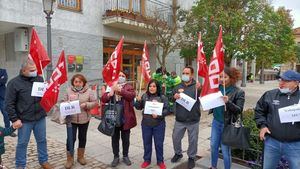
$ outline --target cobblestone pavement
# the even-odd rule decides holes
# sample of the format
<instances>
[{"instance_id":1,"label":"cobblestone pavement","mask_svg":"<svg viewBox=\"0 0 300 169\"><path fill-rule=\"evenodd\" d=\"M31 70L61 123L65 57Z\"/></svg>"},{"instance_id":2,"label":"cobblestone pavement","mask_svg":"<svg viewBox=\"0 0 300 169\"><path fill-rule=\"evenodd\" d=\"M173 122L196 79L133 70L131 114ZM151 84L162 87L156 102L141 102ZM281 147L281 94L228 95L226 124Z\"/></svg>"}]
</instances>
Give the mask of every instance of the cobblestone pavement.
<instances>
[{"instance_id":1,"label":"cobblestone pavement","mask_svg":"<svg viewBox=\"0 0 300 169\"><path fill-rule=\"evenodd\" d=\"M96 130L99 123L99 120L92 118L89 126L86 149L86 156L88 164L82 167L75 159L75 164L74 169L97 169L110 168L109 165L113 158L111 146L111 138L103 135ZM48 146L49 162L57 169L64 169L63 165L66 159L65 147L66 135L66 130L65 125L59 125L51 121L47 117L47 132ZM202 112L198 141L198 156L203 157L196 161L196 169L206 169L209 167L210 159L210 140L211 122L212 116L206 112ZM187 158L186 152L188 145L187 134L183 137L182 144L184 158L178 163L171 163L170 160L174 154L173 149L172 136L172 132L174 124L174 115L166 117L166 129L164 147L164 157L167 168L181 169L185 169ZM131 130L131 134L129 156L133 164L129 167L121 162L116 169L138 169L140 164L143 162L143 147L141 129L140 125L141 121L141 113L136 110L138 125ZM264 92L277 87L277 82L273 81L271 82L267 82L263 85L256 83L248 83L246 87L241 89L245 90L246 96L245 109L252 108L254 107L257 101ZM7 137L5 138L6 148L6 153L2 156L4 164L10 169L14 168L15 147L16 147L17 138ZM28 148L27 169L39 169L40 165L38 164L36 147L33 135L32 136ZM148 169L153 169L158 168L156 161L155 150L153 147L152 159L152 163ZM239 165L233 164L232 169L241 169L246 168ZM223 165L221 159L219 162L218 169L223 169ZM2 116L0 114L0 124L3 124ZM78 142L77 140L76 147Z\"/></svg>"}]
</instances>

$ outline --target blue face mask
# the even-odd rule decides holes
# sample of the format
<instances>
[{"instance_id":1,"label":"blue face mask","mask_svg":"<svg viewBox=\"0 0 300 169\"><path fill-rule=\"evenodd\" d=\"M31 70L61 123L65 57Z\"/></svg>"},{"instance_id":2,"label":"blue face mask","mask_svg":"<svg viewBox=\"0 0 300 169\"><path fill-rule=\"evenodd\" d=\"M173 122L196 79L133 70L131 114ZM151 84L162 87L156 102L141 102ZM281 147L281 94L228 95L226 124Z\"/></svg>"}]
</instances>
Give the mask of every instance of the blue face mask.
<instances>
[{"instance_id":1,"label":"blue face mask","mask_svg":"<svg viewBox=\"0 0 300 169\"><path fill-rule=\"evenodd\" d=\"M288 88L279 88L280 92L285 94L290 93L291 93L291 90Z\"/></svg>"},{"instance_id":2,"label":"blue face mask","mask_svg":"<svg viewBox=\"0 0 300 169\"><path fill-rule=\"evenodd\" d=\"M118 83L121 84L126 82L126 78L125 77L121 77L121 75L118 80Z\"/></svg>"},{"instance_id":3,"label":"blue face mask","mask_svg":"<svg viewBox=\"0 0 300 169\"><path fill-rule=\"evenodd\" d=\"M182 81L187 82L191 81L190 80L190 76L188 75L184 75L186 74L182 75L182 79L181 77Z\"/></svg>"},{"instance_id":4,"label":"blue face mask","mask_svg":"<svg viewBox=\"0 0 300 169\"><path fill-rule=\"evenodd\" d=\"M37 71L32 71L34 72L29 72L28 77L36 77L37 75Z\"/></svg>"}]
</instances>

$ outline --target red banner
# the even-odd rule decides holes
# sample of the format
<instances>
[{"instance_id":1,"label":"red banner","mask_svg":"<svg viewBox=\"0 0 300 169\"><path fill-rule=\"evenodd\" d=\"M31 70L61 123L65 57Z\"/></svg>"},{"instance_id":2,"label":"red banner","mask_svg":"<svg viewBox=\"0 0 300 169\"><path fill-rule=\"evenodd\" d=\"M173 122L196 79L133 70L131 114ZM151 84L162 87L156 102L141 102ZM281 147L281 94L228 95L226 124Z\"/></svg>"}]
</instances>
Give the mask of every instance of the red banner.
<instances>
[{"instance_id":1,"label":"red banner","mask_svg":"<svg viewBox=\"0 0 300 169\"><path fill-rule=\"evenodd\" d=\"M121 69L122 56L122 52L124 37L122 37L115 49L115 50L112 54L110 58L106 64L103 69L102 74L104 80L107 84L108 86L112 86L114 82L117 82L119 77L119 73Z\"/></svg>"},{"instance_id":2,"label":"red banner","mask_svg":"<svg viewBox=\"0 0 300 169\"><path fill-rule=\"evenodd\" d=\"M149 54L149 53L146 42L145 40L144 45L142 57L142 61L141 65L142 69L142 75L144 79L144 80L147 84L149 82L151 78L150 71L151 71L150 69Z\"/></svg>"},{"instance_id":3,"label":"red banner","mask_svg":"<svg viewBox=\"0 0 300 169\"><path fill-rule=\"evenodd\" d=\"M199 33L198 36L198 41L197 58L198 74L198 76L200 76L204 78L206 77L208 73L208 69L207 65L206 58L205 54L203 50L203 42L201 40L201 33Z\"/></svg>"}]
</instances>

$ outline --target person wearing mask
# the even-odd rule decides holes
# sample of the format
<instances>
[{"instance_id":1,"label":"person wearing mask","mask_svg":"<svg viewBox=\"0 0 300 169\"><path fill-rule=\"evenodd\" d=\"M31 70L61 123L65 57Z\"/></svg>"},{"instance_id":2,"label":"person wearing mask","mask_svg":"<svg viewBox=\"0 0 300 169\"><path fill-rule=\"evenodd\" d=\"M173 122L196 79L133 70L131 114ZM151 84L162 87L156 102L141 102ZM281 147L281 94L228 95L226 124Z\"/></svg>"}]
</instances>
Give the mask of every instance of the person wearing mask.
<instances>
[{"instance_id":1,"label":"person wearing mask","mask_svg":"<svg viewBox=\"0 0 300 169\"><path fill-rule=\"evenodd\" d=\"M188 168L195 168L195 160L197 152L198 146L199 123L200 119L200 103L198 98L196 98L196 91L198 97L200 93L200 88L201 86L199 82L196 82L193 78L194 74L194 70L191 66L187 66L183 69L181 81L182 81L173 91L173 98L176 100L181 98L180 93L183 93L196 100L196 101L191 110L189 111L181 105L175 102L175 122L172 137L174 150L175 154L171 160L172 164L173 163L177 162L183 157L182 152L181 142L186 130L187 130L188 134L188 140L189 144L187 152L189 158L188 161Z\"/></svg>"},{"instance_id":2,"label":"person wearing mask","mask_svg":"<svg viewBox=\"0 0 300 169\"><path fill-rule=\"evenodd\" d=\"M0 110L3 116L4 124L5 124L5 128L9 128L10 126L10 121L7 113L5 109L4 108L5 95L6 85L8 78L7 72L6 69L1 69L0 67ZM17 136L13 131L10 136L12 137L16 137Z\"/></svg>"},{"instance_id":3,"label":"person wearing mask","mask_svg":"<svg viewBox=\"0 0 300 169\"><path fill-rule=\"evenodd\" d=\"M279 84L279 88L267 91L262 96L258 101L255 110L255 119L257 126L260 130L259 136L262 141L264 141L263 165L263 169L274 169L278 164L282 156L284 156L288 162L290 169L298 169L300 165L300 121L293 121L294 116L290 115L289 122L280 122L284 119L280 119L280 110L289 106L292 106L300 103L299 83L300 79L300 74L292 70L288 70L281 75L280 74ZM286 114L290 113L287 110L285 113Z\"/></svg>"},{"instance_id":4,"label":"person wearing mask","mask_svg":"<svg viewBox=\"0 0 300 169\"><path fill-rule=\"evenodd\" d=\"M97 99L94 92L88 86L86 78L81 74L75 74L71 79L71 87L67 88L67 92L64 97L64 102L79 100L81 113L67 116L66 121L67 125L71 123L72 129L72 140L70 141L71 138L67 138L67 161L65 164L65 168L69 169L73 166L74 160L74 154L71 152L74 152L74 147L76 139L77 133L78 130L78 138L79 142L77 152L77 160L82 166L87 164L86 160L84 156L86 143L87 139L87 132L91 116L88 111L93 108L97 105ZM71 147L70 142L73 143Z\"/></svg>"},{"instance_id":5,"label":"person wearing mask","mask_svg":"<svg viewBox=\"0 0 300 169\"><path fill-rule=\"evenodd\" d=\"M143 117L141 127L142 125L142 131L144 150L144 161L141 165L141 168L146 168L151 164L152 148L152 139L154 139L154 143L156 152L157 164L161 169L166 169L166 166L164 162L163 151L163 145L165 134L165 128L166 126L164 117L169 114L168 107L168 100L163 94L162 96L160 85L158 81L153 79L148 83L147 90L142 96L138 96L136 100L135 106L137 110L143 110ZM155 111L151 114L144 114L145 107L146 101L153 102L158 102L163 103L162 115L158 115Z\"/></svg>"},{"instance_id":6,"label":"person wearing mask","mask_svg":"<svg viewBox=\"0 0 300 169\"><path fill-rule=\"evenodd\" d=\"M118 82L111 87L110 90L105 90L108 91L102 95L101 99L103 103L107 103L114 99L116 99L116 104L120 104L118 105L124 108L122 108L121 117L122 125L119 127L115 127L115 131L113 136L112 137L112 146L114 157L113 161L111 163L111 167L116 167L119 163L119 149L120 135L121 135L123 151L123 162L128 166L132 165L128 155L129 151L130 139L130 129L136 126L137 124L135 112L133 106L134 99L136 95L134 88L130 85L131 84L126 83L126 76L125 72L121 71L119 74Z\"/></svg>"},{"instance_id":7,"label":"person wearing mask","mask_svg":"<svg viewBox=\"0 0 300 169\"><path fill-rule=\"evenodd\" d=\"M210 142L211 150L211 165L210 169L217 169L217 165L219 154L219 147L221 147L225 169L231 169L231 149L229 146L222 144L221 140L224 126L231 125L231 122L235 122L238 118L238 115L242 113L244 105L245 99L245 95L244 91L237 87L236 84L241 76L240 72L235 68L224 67L224 72L220 74L220 83L219 88L223 95L223 99L225 103L225 106L221 106L210 110L210 113L213 113L213 118L211 132L211 144Z\"/></svg>"},{"instance_id":8,"label":"person wearing mask","mask_svg":"<svg viewBox=\"0 0 300 169\"><path fill-rule=\"evenodd\" d=\"M41 97L31 96L32 88L34 82L43 82L43 78L37 75L37 69L35 64L32 60L28 59L22 65L20 72L20 74L8 82L7 87L5 98L5 107L11 121L12 121L14 129L18 129L18 139L16 149L15 164L17 169L26 169L27 149L31 134L32 130L35 137L37 146L38 158L39 162L43 169L51 169L53 168L48 162L47 142L46 137L46 113L44 109L40 106Z\"/></svg>"}]
</instances>

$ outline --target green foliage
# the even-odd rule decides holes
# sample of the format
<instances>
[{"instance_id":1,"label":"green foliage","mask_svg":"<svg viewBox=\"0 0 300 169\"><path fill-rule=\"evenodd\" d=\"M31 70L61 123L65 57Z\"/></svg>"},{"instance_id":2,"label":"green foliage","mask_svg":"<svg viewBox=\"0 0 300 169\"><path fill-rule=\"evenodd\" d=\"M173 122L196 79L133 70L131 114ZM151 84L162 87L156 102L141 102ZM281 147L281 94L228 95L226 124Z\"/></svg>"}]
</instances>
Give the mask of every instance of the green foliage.
<instances>
[{"instance_id":1,"label":"green foliage","mask_svg":"<svg viewBox=\"0 0 300 169\"><path fill-rule=\"evenodd\" d=\"M300 45L296 45L295 47L296 53L296 57L298 60L299 63L300 61Z\"/></svg>"}]
</instances>

